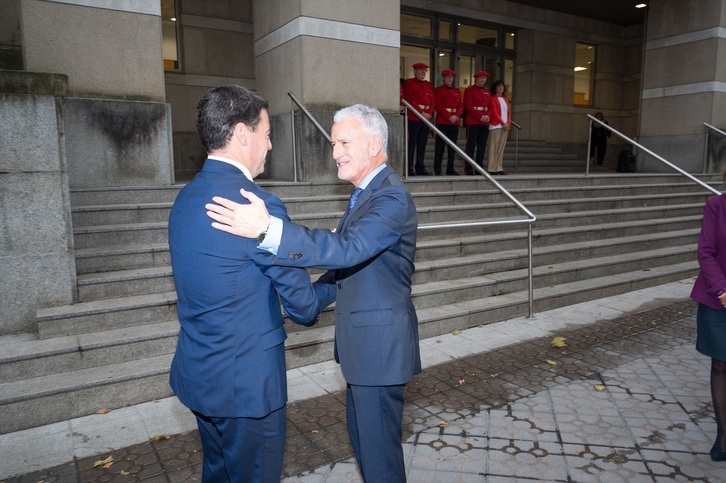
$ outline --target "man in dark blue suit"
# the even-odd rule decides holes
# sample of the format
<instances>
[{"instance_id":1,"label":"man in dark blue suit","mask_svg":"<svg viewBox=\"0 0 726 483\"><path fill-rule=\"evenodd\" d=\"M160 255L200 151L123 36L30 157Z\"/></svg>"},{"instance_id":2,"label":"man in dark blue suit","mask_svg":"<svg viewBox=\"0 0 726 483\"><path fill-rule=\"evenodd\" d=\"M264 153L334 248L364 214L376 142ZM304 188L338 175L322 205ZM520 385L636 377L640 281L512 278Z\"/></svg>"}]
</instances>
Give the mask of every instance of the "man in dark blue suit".
<instances>
[{"instance_id":1,"label":"man in dark blue suit","mask_svg":"<svg viewBox=\"0 0 726 483\"><path fill-rule=\"evenodd\" d=\"M406 481L401 441L402 435L403 394L406 385L421 368L417 316L411 300L411 278L413 273L416 241L417 215L412 197L394 170L385 164L388 134L385 120L377 110L359 104L336 112L331 132L333 153L339 178L351 182L356 188L351 198L351 205L334 231L307 228L267 213L264 201L253 194L243 193L252 203L247 206L219 197L213 199L217 204L207 204L208 215L216 220L213 227L251 239L265 234L259 248L275 254L274 264L282 266L329 268L314 285L323 306L335 301L335 355L347 384L347 419L349 435L363 479L366 483L397 483Z\"/></svg>"},{"instance_id":2,"label":"man in dark blue suit","mask_svg":"<svg viewBox=\"0 0 726 483\"><path fill-rule=\"evenodd\" d=\"M273 254L256 249L258 242L233 236L212 228L202 208L215 193L245 202L238 192L241 185L266 201L271 213L288 222L286 210L279 199L251 181L264 170L265 157L271 146L267 101L240 86L223 86L209 91L199 102L196 118L197 133L208 155L201 171L179 194L172 208L169 220L169 242L173 272L178 298L177 309L181 327L176 351L171 367L170 384L178 397L196 416L204 452L203 482L280 482L285 442L287 389L284 344L286 338L280 306L280 300L289 318L298 323L313 323L321 308L306 269L272 266Z\"/></svg>"}]
</instances>

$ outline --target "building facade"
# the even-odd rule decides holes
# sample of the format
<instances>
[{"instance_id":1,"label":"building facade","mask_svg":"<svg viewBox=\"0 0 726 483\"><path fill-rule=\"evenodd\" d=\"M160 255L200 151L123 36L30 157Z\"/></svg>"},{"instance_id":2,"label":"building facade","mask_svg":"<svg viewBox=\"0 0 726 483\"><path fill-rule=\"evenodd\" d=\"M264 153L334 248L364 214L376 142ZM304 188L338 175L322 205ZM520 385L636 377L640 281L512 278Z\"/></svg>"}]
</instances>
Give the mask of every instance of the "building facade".
<instances>
[{"instance_id":1,"label":"building facade","mask_svg":"<svg viewBox=\"0 0 726 483\"><path fill-rule=\"evenodd\" d=\"M521 138L558 144L585 157L590 123L585 115L602 111L611 126L689 172L719 171L724 165L715 142L707 141L705 124L726 128L726 0L652 0L631 23L605 20L596 16L539 8L536 2L505 0L171 0L138 2L123 0L0 0L0 183L4 207L44 206L43 214L15 214L4 217L0 301L4 311L0 334L31 330L34 309L73 301L75 290L70 190L98 186L161 185L189 179L199 168L205 156L193 130L196 103L208 88L225 84L241 84L269 99L274 142L264 178L276 180L334 180L329 144L289 95L293 95L326 131L337 108L360 102L379 108L391 124L389 150L392 165L401 166L404 130L399 110L399 79L412 76L412 63L427 62L431 82L439 86L441 69L457 70L455 85L465 89L478 69L490 71L490 81L504 79ZM670 170L646 156L638 157L640 171ZM618 156L615 146L608 156Z\"/></svg>"}]
</instances>

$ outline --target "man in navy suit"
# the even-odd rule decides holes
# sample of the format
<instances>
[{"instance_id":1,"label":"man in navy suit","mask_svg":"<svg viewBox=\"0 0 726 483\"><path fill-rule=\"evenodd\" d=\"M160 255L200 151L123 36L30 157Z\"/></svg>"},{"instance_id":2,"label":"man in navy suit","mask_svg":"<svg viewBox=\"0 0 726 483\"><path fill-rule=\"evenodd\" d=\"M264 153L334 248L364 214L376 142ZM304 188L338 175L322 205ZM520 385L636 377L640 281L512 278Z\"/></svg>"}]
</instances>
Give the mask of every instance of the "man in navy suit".
<instances>
[{"instance_id":1,"label":"man in navy suit","mask_svg":"<svg viewBox=\"0 0 726 483\"><path fill-rule=\"evenodd\" d=\"M355 187L350 206L334 232L322 229L309 229L267 213L264 202L252 194L243 193L252 203L243 205L221 197L212 198L217 204L206 205L215 228L248 238L265 237L259 248L275 253L275 265L295 267L314 267L330 269L314 284L323 306L335 301L335 355L347 384L347 420L349 435L363 480L368 483L398 483L406 480L401 441L404 387L421 369L417 316L411 300L411 278L413 273L416 241L417 215L412 197L392 168L386 165L388 130L385 120L377 110L357 104L337 112L331 129L332 147L339 178L351 182Z\"/></svg>"},{"instance_id":2,"label":"man in navy suit","mask_svg":"<svg viewBox=\"0 0 726 483\"><path fill-rule=\"evenodd\" d=\"M199 102L196 118L197 133L208 155L201 172L178 194L169 218L169 242L173 272L178 297L177 308L181 327L176 352L171 366L170 385L182 403L192 410L196 417L204 452L203 482L280 482L285 442L287 389L284 344L286 338L280 306L280 301L291 320L305 324L313 322L321 309L306 269L272 266L272 254L256 249L258 242L237 237L212 228L203 208L213 195L223 193L228 197L246 202L239 194L240 185L262 198L275 216L288 222L288 217L282 201L251 181L263 171L267 152L271 149L269 120L266 100L239 86L223 86L209 91Z\"/></svg>"}]
</instances>

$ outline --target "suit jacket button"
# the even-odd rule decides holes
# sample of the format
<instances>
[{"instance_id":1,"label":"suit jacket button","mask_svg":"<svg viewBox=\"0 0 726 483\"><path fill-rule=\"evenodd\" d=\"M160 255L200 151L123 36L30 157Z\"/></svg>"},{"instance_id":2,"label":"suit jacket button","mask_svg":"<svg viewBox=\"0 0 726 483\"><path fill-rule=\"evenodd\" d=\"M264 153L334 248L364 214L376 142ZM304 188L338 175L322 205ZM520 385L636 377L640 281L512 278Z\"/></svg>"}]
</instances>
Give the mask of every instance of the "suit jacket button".
<instances>
[{"instance_id":1,"label":"suit jacket button","mask_svg":"<svg viewBox=\"0 0 726 483\"><path fill-rule=\"evenodd\" d=\"M290 253L289 257L293 259L298 259L302 258L302 254L298 252L292 252L294 253Z\"/></svg>"},{"instance_id":2,"label":"suit jacket button","mask_svg":"<svg viewBox=\"0 0 726 483\"><path fill-rule=\"evenodd\" d=\"M343 284L338 283L337 286L338 289L340 289L342 285Z\"/></svg>"}]
</instances>

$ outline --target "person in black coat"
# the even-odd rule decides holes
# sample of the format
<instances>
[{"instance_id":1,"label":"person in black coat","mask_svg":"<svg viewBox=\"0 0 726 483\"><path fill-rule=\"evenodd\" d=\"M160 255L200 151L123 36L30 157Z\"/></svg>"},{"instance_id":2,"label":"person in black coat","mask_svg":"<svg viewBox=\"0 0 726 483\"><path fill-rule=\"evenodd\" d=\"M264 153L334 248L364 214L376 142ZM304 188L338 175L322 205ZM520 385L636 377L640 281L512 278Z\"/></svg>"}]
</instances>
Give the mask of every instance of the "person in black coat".
<instances>
[{"instance_id":1,"label":"person in black coat","mask_svg":"<svg viewBox=\"0 0 726 483\"><path fill-rule=\"evenodd\" d=\"M597 165L602 165L604 160L607 146L607 140L611 135L611 131L598 123L592 122L591 135L590 160L593 161L596 159ZM608 121L605 121L602 112L598 112L594 115L597 119L609 125Z\"/></svg>"}]
</instances>

